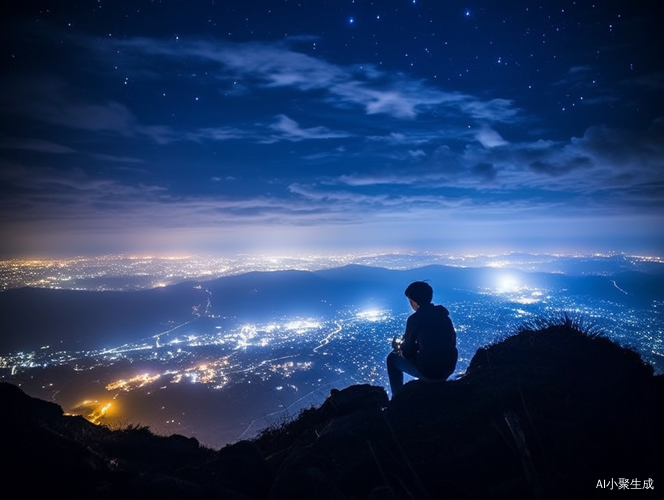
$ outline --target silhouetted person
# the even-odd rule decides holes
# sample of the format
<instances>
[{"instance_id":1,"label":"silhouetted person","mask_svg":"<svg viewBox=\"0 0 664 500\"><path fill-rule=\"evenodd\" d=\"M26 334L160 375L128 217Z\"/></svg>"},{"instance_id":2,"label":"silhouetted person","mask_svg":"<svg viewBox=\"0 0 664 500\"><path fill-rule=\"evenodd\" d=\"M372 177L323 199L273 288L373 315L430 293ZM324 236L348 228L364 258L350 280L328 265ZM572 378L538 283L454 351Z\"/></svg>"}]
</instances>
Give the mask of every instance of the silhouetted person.
<instances>
[{"instance_id":1,"label":"silhouetted person","mask_svg":"<svg viewBox=\"0 0 664 500\"><path fill-rule=\"evenodd\" d=\"M432 304L433 290L427 282L412 282L404 291L414 312L408 317L405 332L400 341L395 337L392 343L393 351L387 356L387 368L392 396L396 395L403 387L403 374L406 373L417 378L431 380L446 380L454 371L458 356L456 344L456 333L448 311L444 306Z\"/></svg>"}]
</instances>

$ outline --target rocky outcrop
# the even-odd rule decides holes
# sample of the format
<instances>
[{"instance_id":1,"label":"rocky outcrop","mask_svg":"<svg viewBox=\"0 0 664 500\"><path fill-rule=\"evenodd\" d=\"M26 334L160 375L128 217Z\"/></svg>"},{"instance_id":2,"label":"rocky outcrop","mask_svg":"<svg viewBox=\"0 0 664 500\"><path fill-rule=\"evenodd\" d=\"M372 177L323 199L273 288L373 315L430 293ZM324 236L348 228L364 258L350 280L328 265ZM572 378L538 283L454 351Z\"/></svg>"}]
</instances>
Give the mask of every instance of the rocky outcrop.
<instances>
[{"instance_id":1,"label":"rocky outcrop","mask_svg":"<svg viewBox=\"0 0 664 500\"><path fill-rule=\"evenodd\" d=\"M194 438L156 436L146 428L131 427L113 431L64 414L58 406L31 398L14 385L0 384L2 446L7 464L4 487L26 493L64 494L70 498L146 497L256 499L316 499L559 498L604 498L608 491L601 485L656 487L661 479L658 452L663 448L663 380L633 352L602 337L586 333L569 321L528 329L477 352L463 377L442 383L412 381L390 402L382 386L358 385L333 391L321 407L306 409L294 420L266 429L255 438L214 450L200 446Z\"/></svg>"}]
</instances>

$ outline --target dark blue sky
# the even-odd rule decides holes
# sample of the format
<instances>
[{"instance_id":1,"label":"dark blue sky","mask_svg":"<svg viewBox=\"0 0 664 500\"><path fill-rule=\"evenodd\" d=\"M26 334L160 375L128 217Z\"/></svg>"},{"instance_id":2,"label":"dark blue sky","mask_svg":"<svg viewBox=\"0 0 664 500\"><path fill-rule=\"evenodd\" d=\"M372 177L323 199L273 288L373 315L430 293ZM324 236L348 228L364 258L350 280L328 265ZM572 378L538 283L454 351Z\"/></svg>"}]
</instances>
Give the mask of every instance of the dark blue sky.
<instances>
[{"instance_id":1,"label":"dark blue sky","mask_svg":"<svg viewBox=\"0 0 664 500\"><path fill-rule=\"evenodd\" d=\"M507 251L664 253L664 8L651 1L464 1L414 0L70 1L6 1L1 8L0 139L0 258L118 253L279 253L393 251L421 250L484 253Z\"/></svg>"}]
</instances>

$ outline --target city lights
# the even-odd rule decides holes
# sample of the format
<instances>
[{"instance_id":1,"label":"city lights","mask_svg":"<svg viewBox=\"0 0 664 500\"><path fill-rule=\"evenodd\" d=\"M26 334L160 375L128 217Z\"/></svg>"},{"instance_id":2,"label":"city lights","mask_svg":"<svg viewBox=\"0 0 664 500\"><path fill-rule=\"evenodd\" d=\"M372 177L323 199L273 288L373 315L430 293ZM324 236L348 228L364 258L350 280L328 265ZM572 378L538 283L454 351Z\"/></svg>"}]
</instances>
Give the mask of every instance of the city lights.
<instances>
[{"instance_id":1,"label":"city lights","mask_svg":"<svg viewBox=\"0 0 664 500\"><path fill-rule=\"evenodd\" d=\"M181 323L165 322L162 332L116 346L76 351L45 346L39 350L11 352L0 355L0 371L5 379L20 384L29 394L61 404L65 412L81 415L95 423L121 425L130 423L148 425L156 432L195 435L215 447L264 428L267 418L281 418L323 401L331 389L366 383L387 387L385 360L393 337L403 335L406 319L412 312L398 288L390 306L368 306L367 297L326 315L272 313L259 320L248 315L233 319L214 315L214 304L203 307ZM472 287L460 290L448 283L434 282L434 302L448 307L457 332L459 359L454 377L463 373L477 349L518 330L519 326L564 312L593 321L606 335L620 343L635 346L658 373L664 371L664 327L661 320L662 300L651 301L639 309L615 301L631 299L632 287L620 277L606 279L604 292L615 299L611 300L585 293L583 287L573 293L559 285L559 261L541 259L549 268L551 279L542 281L542 275L522 271L533 266L533 259L518 266L496 265L505 259L493 259L491 270L472 279ZM455 266L463 271L480 257L456 258ZM24 281L36 278L32 264ZM636 264L658 265L654 261L635 260ZM223 433L215 422L225 421ZM62 267L48 266L54 276L53 268L62 271ZM160 265L176 262L160 259ZM182 268L186 260L176 261Z\"/></svg>"}]
</instances>

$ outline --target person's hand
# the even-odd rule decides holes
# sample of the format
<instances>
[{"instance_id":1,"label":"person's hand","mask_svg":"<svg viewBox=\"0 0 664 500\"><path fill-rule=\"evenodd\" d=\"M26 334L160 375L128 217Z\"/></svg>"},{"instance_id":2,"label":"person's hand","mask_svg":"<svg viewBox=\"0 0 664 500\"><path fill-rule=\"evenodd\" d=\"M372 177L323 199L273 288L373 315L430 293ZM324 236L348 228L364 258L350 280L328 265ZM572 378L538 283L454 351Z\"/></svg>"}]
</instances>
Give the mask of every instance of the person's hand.
<instances>
[{"instance_id":1,"label":"person's hand","mask_svg":"<svg viewBox=\"0 0 664 500\"><path fill-rule=\"evenodd\" d=\"M399 352L400 350L400 346L401 344L399 338L396 336L395 336L392 341L392 346L393 350Z\"/></svg>"}]
</instances>

